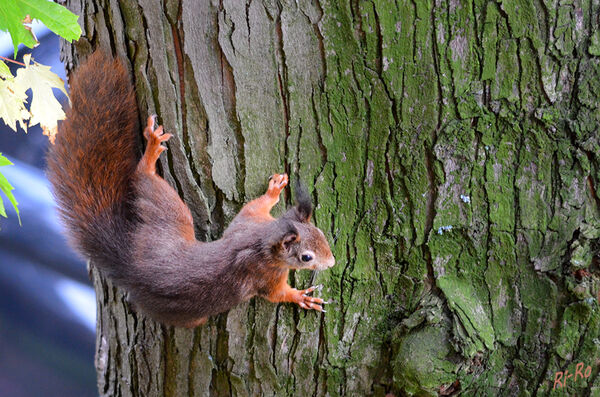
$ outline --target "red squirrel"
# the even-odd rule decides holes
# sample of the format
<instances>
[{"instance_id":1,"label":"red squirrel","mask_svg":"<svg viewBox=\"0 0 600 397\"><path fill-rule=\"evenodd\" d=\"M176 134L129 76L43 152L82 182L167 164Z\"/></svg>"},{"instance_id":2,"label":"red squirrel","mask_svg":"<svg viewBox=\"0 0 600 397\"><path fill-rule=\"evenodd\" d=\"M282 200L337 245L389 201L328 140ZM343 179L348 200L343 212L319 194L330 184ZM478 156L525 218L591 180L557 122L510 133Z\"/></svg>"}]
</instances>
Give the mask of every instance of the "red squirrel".
<instances>
[{"instance_id":1,"label":"red squirrel","mask_svg":"<svg viewBox=\"0 0 600 397\"><path fill-rule=\"evenodd\" d=\"M269 211L279 200L280 191L288 184L287 174L276 174L271 177L266 193L244 205L218 241L204 242L196 240L191 212L172 187L156 173L156 162L172 134L164 133L162 126L155 127L155 116L149 117L143 133L147 142L144 154L138 162L137 139L139 129L137 103L127 70L120 61L97 51L75 71L70 81L72 105L48 154L48 174L59 208L59 214L66 227L70 243L93 262L107 276L127 291L135 308L163 323L176 326L193 327L203 324L207 319L257 295L261 296L272 302L294 302L304 309L323 310L323 299L309 296L314 287L302 290L294 289L287 283L289 269L324 269L333 266L335 261L324 233L310 223L312 205L308 194L301 188L297 189L297 204L276 220Z\"/></svg>"}]
</instances>

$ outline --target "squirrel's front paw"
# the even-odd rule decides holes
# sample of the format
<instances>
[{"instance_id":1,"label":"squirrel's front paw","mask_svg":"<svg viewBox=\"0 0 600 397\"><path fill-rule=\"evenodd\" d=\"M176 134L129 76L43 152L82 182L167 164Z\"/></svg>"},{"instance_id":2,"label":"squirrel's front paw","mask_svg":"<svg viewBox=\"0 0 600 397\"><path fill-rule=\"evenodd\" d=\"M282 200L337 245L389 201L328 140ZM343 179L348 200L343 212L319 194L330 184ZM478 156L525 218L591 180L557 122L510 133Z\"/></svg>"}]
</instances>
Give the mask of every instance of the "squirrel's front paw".
<instances>
[{"instance_id":1,"label":"squirrel's front paw","mask_svg":"<svg viewBox=\"0 0 600 397\"><path fill-rule=\"evenodd\" d=\"M288 176L285 172L284 174L275 174L270 177L269 181L269 185L267 193L272 196L278 197L280 193L288 183Z\"/></svg>"},{"instance_id":2,"label":"squirrel's front paw","mask_svg":"<svg viewBox=\"0 0 600 397\"><path fill-rule=\"evenodd\" d=\"M315 297L307 296L311 293L320 286L314 287L314 286L304 290L295 290L294 292L293 301L303 308L308 310L312 309L317 310L323 312L327 312L323 309L322 305L327 303L323 299Z\"/></svg>"}]
</instances>

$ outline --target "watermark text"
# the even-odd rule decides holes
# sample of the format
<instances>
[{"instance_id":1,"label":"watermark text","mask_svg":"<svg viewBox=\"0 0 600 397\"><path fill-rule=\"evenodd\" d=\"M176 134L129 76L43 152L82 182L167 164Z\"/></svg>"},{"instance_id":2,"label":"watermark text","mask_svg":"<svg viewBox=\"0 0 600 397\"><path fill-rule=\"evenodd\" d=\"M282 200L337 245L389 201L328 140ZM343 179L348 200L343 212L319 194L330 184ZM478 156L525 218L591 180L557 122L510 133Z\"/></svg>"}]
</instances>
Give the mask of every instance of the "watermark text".
<instances>
[{"instance_id":1,"label":"watermark text","mask_svg":"<svg viewBox=\"0 0 600 397\"><path fill-rule=\"evenodd\" d=\"M570 373L568 370L556 372L555 377L553 389L560 389L566 386L568 381L576 382L579 379L587 379L591 375L592 371L591 366L587 366L582 362L576 364L575 373Z\"/></svg>"}]
</instances>

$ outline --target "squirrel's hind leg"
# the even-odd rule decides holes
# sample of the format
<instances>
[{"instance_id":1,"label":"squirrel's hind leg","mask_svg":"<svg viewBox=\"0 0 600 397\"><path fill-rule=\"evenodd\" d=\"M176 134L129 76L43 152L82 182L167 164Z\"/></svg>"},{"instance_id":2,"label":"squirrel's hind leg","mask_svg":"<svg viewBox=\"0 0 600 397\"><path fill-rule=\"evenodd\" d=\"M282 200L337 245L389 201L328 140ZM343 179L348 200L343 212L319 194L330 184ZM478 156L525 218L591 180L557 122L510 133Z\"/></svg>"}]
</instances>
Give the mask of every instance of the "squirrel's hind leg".
<instances>
[{"instance_id":1,"label":"squirrel's hind leg","mask_svg":"<svg viewBox=\"0 0 600 397\"><path fill-rule=\"evenodd\" d=\"M160 143L168 141L172 136L172 134L164 134L162 125L157 128L154 128L156 115L153 115L147 118L147 125L144 131L144 136L147 140L147 144L145 152L138 165L138 171L153 175L156 173L156 162L163 151L168 149Z\"/></svg>"},{"instance_id":2,"label":"squirrel's hind leg","mask_svg":"<svg viewBox=\"0 0 600 397\"><path fill-rule=\"evenodd\" d=\"M147 237L141 238L145 234L136 232L136 236L140 235L139 242L146 250L152 250L156 245L157 233L165 233L169 240L182 238L188 241L195 241L195 236L192 216L189 209L176 192L165 180L156 174L156 162L160 155L167 148L160 144L171 138L172 134L164 134L162 125L155 129L155 116L149 116L144 133L147 143L145 152L137 166L134 181L134 185L136 192L136 199L135 204L137 214L141 217L142 223L140 229L147 228Z\"/></svg>"}]
</instances>

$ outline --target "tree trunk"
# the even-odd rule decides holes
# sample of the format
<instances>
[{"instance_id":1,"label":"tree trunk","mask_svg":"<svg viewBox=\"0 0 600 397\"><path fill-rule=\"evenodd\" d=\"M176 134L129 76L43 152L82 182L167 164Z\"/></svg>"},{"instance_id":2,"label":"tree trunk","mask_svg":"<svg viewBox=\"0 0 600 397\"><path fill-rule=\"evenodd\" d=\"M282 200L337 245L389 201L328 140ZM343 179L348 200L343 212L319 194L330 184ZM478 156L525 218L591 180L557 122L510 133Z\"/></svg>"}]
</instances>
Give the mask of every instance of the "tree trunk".
<instances>
[{"instance_id":1,"label":"tree trunk","mask_svg":"<svg viewBox=\"0 0 600 397\"><path fill-rule=\"evenodd\" d=\"M142 117L157 112L165 129L175 135L161 161L163 174L191 207L199 240L215 240L244 203L265 191L269 174L284 171L308 184L316 205L314 222L326 232L338 262L334 268L320 273L296 272L289 281L295 286L324 285L321 296L336 301L325 314L304 311L291 304L275 305L257 297L193 330L165 327L131 311L123 293L94 271L98 305L96 365L100 395L182 396L333 395L437 394L461 390L467 395L546 395L554 389L557 370L576 374L577 363L592 367L587 377L571 377L561 391L575 396L600 394L600 269L599 265L600 101L600 5L598 0L433 1L203 0L67 0L69 8L80 15L84 36L76 45L63 44L63 55L69 68L99 45L130 61Z\"/></svg>"}]
</instances>

